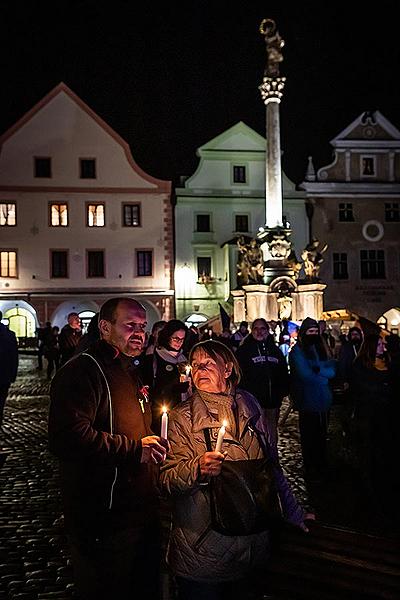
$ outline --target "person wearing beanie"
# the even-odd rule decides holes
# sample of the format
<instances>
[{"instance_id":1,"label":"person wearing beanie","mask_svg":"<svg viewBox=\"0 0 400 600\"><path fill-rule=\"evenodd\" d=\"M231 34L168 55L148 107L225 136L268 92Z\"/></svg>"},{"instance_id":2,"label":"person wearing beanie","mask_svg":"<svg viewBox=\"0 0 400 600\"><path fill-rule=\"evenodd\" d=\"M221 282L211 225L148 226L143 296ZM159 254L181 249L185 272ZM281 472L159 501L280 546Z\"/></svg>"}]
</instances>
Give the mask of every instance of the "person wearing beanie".
<instances>
[{"instance_id":1,"label":"person wearing beanie","mask_svg":"<svg viewBox=\"0 0 400 600\"><path fill-rule=\"evenodd\" d=\"M357 356L361 346L363 338L362 330L357 326L353 326L349 330L346 341L342 344L338 358L338 368L337 377L338 383L342 384L346 390L347 389L350 381L353 362Z\"/></svg>"},{"instance_id":2,"label":"person wearing beanie","mask_svg":"<svg viewBox=\"0 0 400 600\"><path fill-rule=\"evenodd\" d=\"M336 376L337 360L328 358L325 345L319 332L318 321L307 316L301 324L298 334L297 342L289 354L289 359L291 382L291 395L295 410L299 411L299 428L304 470L306 478L310 481L320 480L326 475L327 461L327 433L330 407L332 403L332 393L329 383Z\"/></svg>"}]
</instances>

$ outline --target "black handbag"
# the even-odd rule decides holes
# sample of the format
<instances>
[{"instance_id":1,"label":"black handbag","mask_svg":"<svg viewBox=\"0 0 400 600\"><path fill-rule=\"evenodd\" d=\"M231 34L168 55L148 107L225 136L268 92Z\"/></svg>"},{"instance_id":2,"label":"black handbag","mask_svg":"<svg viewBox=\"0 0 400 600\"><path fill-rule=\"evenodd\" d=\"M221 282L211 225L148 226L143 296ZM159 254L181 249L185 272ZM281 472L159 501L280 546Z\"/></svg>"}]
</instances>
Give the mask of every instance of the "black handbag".
<instances>
[{"instance_id":1,"label":"black handbag","mask_svg":"<svg viewBox=\"0 0 400 600\"><path fill-rule=\"evenodd\" d=\"M227 536L248 535L275 528L282 521L282 511L279 497L276 487L272 459L267 456L267 440L261 441L258 434L259 441L265 456L260 459L239 460L235 461L227 460L223 461L220 475L211 478L209 485L210 508L211 514L211 528L216 531ZM208 452L212 450L209 429L204 429L204 435Z\"/></svg>"}]
</instances>

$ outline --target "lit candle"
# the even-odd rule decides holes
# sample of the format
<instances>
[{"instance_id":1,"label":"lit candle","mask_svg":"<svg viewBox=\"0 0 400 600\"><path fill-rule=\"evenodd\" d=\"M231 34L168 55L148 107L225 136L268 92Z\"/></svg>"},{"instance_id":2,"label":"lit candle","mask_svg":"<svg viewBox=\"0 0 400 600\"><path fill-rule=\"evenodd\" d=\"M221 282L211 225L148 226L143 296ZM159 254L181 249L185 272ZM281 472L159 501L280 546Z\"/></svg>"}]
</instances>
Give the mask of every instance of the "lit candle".
<instances>
[{"instance_id":1,"label":"lit candle","mask_svg":"<svg viewBox=\"0 0 400 600\"><path fill-rule=\"evenodd\" d=\"M166 439L167 439L168 431L168 418L167 409L164 405L162 409L163 412L161 420L161 438Z\"/></svg>"},{"instance_id":2,"label":"lit candle","mask_svg":"<svg viewBox=\"0 0 400 600\"><path fill-rule=\"evenodd\" d=\"M222 442L223 444L224 437L226 430L227 422L223 420L223 424L219 430L215 449L216 452L221 452L222 448Z\"/></svg>"}]
</instances>

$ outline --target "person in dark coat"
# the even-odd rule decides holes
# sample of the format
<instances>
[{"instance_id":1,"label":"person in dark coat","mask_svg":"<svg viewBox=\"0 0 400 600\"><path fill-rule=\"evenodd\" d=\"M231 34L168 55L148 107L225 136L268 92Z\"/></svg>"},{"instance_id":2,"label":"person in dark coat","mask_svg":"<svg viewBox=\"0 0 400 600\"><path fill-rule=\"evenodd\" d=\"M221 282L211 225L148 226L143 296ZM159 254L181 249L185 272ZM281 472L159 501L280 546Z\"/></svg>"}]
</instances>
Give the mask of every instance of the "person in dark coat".
<instances>
[{"instance_id":1,"label":"person in dark coat","mask_svg":"<svg viewBox=\"0 0 400 600\"><path fill-rule=\"evenodd\" d=\"M159 434L161 422L162 407L166 406L169 410L182 401L182 396L188 392L189 386L189 373L185 373L188 364L187 357L183 354L182 349L187 333L187 328L181 320L172 319L166 323L159 333L157 345L153 354L146 354L142 359L140 368L144 384L149 385L149 391L153 414L153 430Z\"/></svg>"},{"instance_id":2,"label":"person in dark coat","mask_svg":"<svg viewBox=\"0 0 400 600\"><path fill-rule=\"evenodd\" d=\"M350 381L353 363L361 347L363 337L361 329L355 325L349 329L346 341L341 346L338 357L338 364L336 381L342 384L347 389Z\"/></svg>"},{"instance_id":3,"label":"person in dark coat","mask_svg":"<svg viewBox=\"0 0 400 600\"><path fill-rule=\"evenodd\" d=\"M65 364L75 353L76 348L82 336L81 323L78 313L72 312L67 316L67 324L62 329L59 335L60 361L61 365Z\"/></svg>"},{"instance_id":4,"label":"person in dark coat","mask_svg":"<svg viewBox=\"0 0 400 600\"><path fill-rule=\"evenodd\" d=\"M155 483L155 466L165 459L168 442L154 435L151 429L151 407L142 391L131 361L142 352L146 326L146 312L142 305L130 298L112 298L101 307L99 318L100 340L60 368L53 379L51 386L48 430L50 451L59 458L61 486L65 524L68 535L78 596L82 600L97 600L101 598L128 600L138 597L158 598L160 546L159 542L158 495Z\"/></svg>"},{"instance_id":5,"label":"person in dark coat","mask_svg":"<svg viewBox=\"0 0 400 600\"><path fill-rule=\"evenodd\" d=\"M336 359L328 359L324 343L319 332L318 322L308 316L301 324L298 334L297 342L289 354L289 360L291 383L291 395L295 410L299 411L299 428L304 470L307 481L316 481L321 479L326 475L327 467L327 436L330 410L332 402L332 394L330 382L336 375Z\"/></svg>"},{"instance_id":6,"label":"person in dark coat","mask_svg":"<svg viewBox=\"0 0 400 600\"><path fill-rule=\"evenodd\" d=\"M57 371L59 367L59 345L58 343L59 327L57 326L52 327L50 332L47 333L44 339L43 354L47 361L47 379L51 379L54 370Z\"/></svg>"},{"instance_id":7,"label":"person in dark coat","mask_svg":"<svg viewBox=\"0 0 400 600\"><path fill-rule=\"evenodd\" d=\"M279 413L283 398L289 393L289 380L287 363L285 358L275 343L273 336L269 331L268 323L264 318L258 318L253 321L250 333L235 352L242 372L242 378L241 387L255 396L262 408L271 448L277 449Z\"/></svg>"},{"instance_id":8,"label":"person in dark coat","mask_svg":"<svg viewBox=\"0 0 400 600\"><path fill-rule=\"evenodd\" d=\"M15 334L5 325L1 322L3 315L0 310L0 427L2 426L4 409L10 386L16 379L18 368L18 346Z\"/></svg>"}]
</instances>

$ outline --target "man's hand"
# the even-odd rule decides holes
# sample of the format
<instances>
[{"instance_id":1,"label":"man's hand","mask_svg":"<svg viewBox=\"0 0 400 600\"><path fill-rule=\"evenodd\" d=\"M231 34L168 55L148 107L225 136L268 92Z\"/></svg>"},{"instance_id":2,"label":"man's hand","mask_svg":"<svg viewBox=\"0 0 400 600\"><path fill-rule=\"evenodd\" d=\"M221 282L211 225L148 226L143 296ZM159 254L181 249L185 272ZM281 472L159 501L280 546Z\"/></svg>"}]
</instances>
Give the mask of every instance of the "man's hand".
<instances>
[{"instance_id":1,"label":"man's hand","mask_svg":"<svg viewBox=\"0 0 400 600\"><path fill-rule=\"evenodd\" d=\"M200 457L199 464L200 472L201 476L217 476L221 473L222 463L226 457L226 453L216 452L207 452Z\"/></svg>"},{"instance_id":2,"label":"man's hand","mask_svg":"<svg viewBox=\"0 0 400 600\"><path fill-rule=\"evenodd\" d=\"M167 440L155 435L147 436L141 439L142 451L141 459L141 463L153 463L157 464L164 461L166 457L167 452L170 446L168 440Z\"/></svg>"},{"instance_id":3,"label":"man's hand","mask_svg":"<svg viewBox=\"0 0 400 600\"><path fill-rule=\"evenodd\" d=\"M303 521L299 526L304 532L308 533L309 531L309 529L306 523L306 521L315 521L316 519L316 517L314 513L306 513L303 519Z\"/></svg>"}]
</instances>

